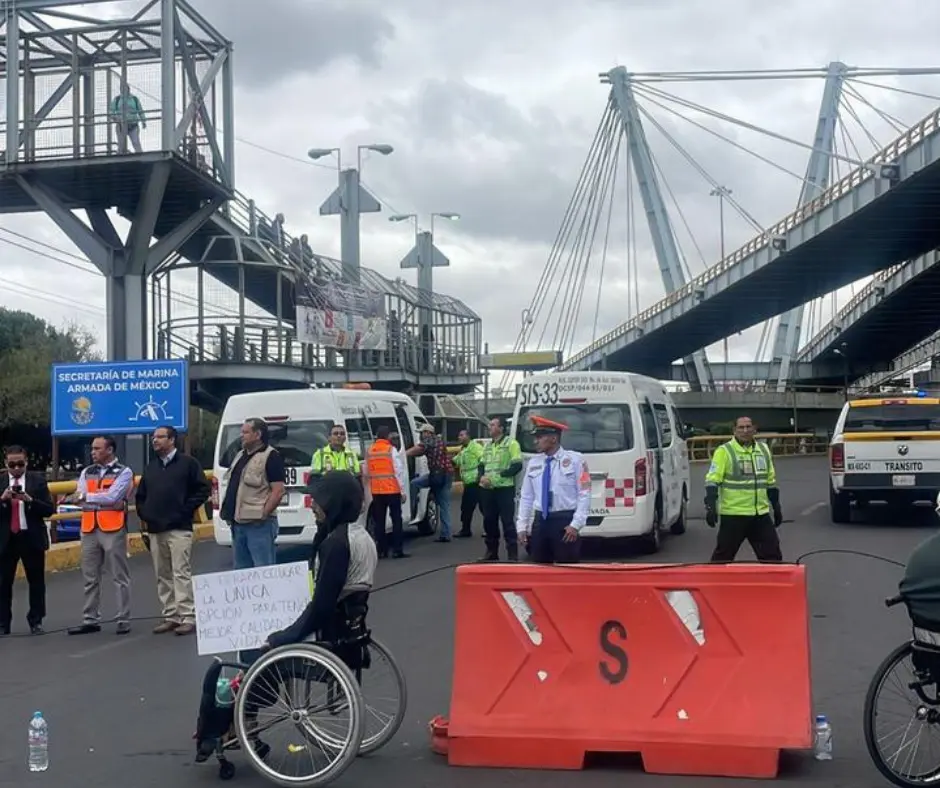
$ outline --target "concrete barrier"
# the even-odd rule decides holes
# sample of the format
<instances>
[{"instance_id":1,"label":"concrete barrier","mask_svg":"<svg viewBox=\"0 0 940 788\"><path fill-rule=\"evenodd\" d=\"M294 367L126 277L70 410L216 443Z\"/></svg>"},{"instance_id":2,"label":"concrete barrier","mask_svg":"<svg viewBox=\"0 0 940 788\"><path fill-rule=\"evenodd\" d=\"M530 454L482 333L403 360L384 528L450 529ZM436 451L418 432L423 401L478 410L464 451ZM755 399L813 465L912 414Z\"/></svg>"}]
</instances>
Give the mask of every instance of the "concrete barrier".
<instances>
[{"instance_id":1,"label":"concrete barrier","mask_svg":"<svg viewBox=\"0 0 940 788\"><path fill-rule=\"evenodd\" d=\"M79 568L81 564L81 545L80 541L52 544L46 555L46 574L67 571ZM146 547L143 541L141 532L128 533L127 547L129 555L137 555L146 551ZM213 523L195 523L193 527L195 541L202 541L214 538ZM24 579L24 575L21 563L17 571L17 579Z\"/></svg>"}]
</instances>

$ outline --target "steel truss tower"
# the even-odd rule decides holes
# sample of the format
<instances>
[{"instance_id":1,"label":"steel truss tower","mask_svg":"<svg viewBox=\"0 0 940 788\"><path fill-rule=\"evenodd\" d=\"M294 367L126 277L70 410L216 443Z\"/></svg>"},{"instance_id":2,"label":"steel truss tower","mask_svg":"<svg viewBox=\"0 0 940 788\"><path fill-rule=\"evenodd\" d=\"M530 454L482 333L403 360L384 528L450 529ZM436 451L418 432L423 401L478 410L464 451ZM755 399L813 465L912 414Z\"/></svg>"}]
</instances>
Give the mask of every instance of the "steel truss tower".
<instances>
[{"instance_id":1,"label":"steel truss tower","mask_svg":"<svg viewBox=\"0 0 940 788\"><path fill-rule=\"evenodd\" d=\"M107 279L107 355L115 361L148 358L147 277L177 253L224 204L233 192L235 144L231 44L184 0L150 0L128 19L108 20L75 14L66 0L7 0L0 4L0 49L7 57L0 65L0 80L5 81L6 117L2 129L3 164L0 168L0 213L45 212ZM139 123L142 153L115 121L128 122L117 100L125 87L140 100L148 124ZM134 468L144 461L144 441L129 437L123 455ZM122 240L108 214L109 209L131 222L128 235ZM86 0L85 7L103 0Z\"/></svg>"},{"instance_id":2,"label":"steel truss tower","mask_svg":"<svg viewBox=\"0 0 940 788\"><path fill-rule=\"evenodd\" d=\"M842 91L848 68L844 63L835 61L829 64L819 112L813 147L800 193L797 208L811 201L830 185L831 157L835 152L835 135L838 122ZM785 391L791 377L791 364L799 354L804 314L804 304L780 316L775 336L771 361L780 365L776 386L778 392Z\"/></svg>"},{"instance_id":3,"label":"steel truss tower","mask_svg":"<svg viewBox=\"0 0 940 788\"><path fill-rule=\"evenodd\" d=\"M678 247L663 198L633 90L630 75L626 68L622 66L600 75L602 83L611 85L610 99L617 108L628 145L638 186L645 210L662 279L667 295L682 287L686 284ZM696 391L707 390L714 386L705 350L701 349L683 360L692 389Z\"/></svg>"}]
</instances>

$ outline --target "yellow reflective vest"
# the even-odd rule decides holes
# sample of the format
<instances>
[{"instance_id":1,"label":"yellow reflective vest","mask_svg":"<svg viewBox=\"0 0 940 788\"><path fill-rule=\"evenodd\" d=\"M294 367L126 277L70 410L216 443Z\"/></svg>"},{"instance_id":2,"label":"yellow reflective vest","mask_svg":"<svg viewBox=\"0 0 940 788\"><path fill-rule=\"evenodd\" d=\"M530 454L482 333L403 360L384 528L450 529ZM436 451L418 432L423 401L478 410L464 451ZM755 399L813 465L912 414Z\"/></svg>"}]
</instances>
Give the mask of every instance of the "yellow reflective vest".
<instances>
[{"instance_id":1,"label":"yellow reflective vest","mask_svg":"<svg viewBox=\"0 0 940 788\"><path fill-rule=\"evenodd\" d=\"M718 487L718 515L747 516L763 515L770 512L767 490L778 486L771 452L765 443L756 441L747 448L733 439L717 448L705 478L706 487Z\"/></svg>"}]
</instances>

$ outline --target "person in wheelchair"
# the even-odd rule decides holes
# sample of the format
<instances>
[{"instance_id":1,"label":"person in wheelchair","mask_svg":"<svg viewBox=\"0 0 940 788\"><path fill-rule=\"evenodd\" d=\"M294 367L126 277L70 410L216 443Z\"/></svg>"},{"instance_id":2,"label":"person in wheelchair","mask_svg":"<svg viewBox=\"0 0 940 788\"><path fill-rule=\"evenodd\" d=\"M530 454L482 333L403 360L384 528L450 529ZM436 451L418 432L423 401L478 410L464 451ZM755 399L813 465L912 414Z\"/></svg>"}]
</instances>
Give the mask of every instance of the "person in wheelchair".
<instances>
[{"instance_id":1,"label":"person in wheelchair","mask_svg":"<svg viewBox=\"0 0 940 788\"><path fill-rule=\"evenodd\" d=\"M378 560L377 549L362 520L364 496L362 487L356 477L346 471L330 471L312 482L313 511L318 525L310 559L314 580L313 598L294 622L285 629L271 633L257 653L259 657L270 649L311 640L329 648L355 671L363 669L368 653L365 623L369 597ZM233 717L233 705L221 696L227 693L220 687L221 663L215 662L206 674L203 684L196 731L197 762L206 761L218 748L219 742L229 735ZM259 698L247 700L249 717L265 704ZM259 739L254 743L257 749L265 746ZM229 695L237 691L237 678Z\"/></svg>"},{"instance_id":2,"label":"person in wheelchair","mask_svg":"<svg viewBox=\"0 0 940 788\"><path fill-rule=\"evenodd\" d=\"M921 543L908 558L904 576L899 585L899 592L907 607L915 632L915 639L940 647L940 533ZM940 495L937 496L936 509L940 515Z\"/></svg>"}]
</instances>

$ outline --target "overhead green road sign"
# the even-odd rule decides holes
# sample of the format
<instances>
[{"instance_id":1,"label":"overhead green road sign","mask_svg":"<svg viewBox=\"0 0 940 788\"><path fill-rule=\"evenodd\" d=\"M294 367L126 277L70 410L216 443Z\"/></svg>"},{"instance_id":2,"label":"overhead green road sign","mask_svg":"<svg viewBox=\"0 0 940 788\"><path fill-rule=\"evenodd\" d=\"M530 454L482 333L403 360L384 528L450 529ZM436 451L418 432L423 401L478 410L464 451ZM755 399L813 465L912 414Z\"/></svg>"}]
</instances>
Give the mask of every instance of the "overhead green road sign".
<instances>
[{"instance_id":1,"label":"overhead green road sign","mask_svg":"<svg viewBox=\"0 0 940 788\"><path fill-rule=\"evenodd\" d=\"M479 365L481 369L495 369L529 371L540 371L550 369L558 366L562 363L563 355L561 351L529 351L531 352L480 354Z\"/></svg>"}]
</instances>

